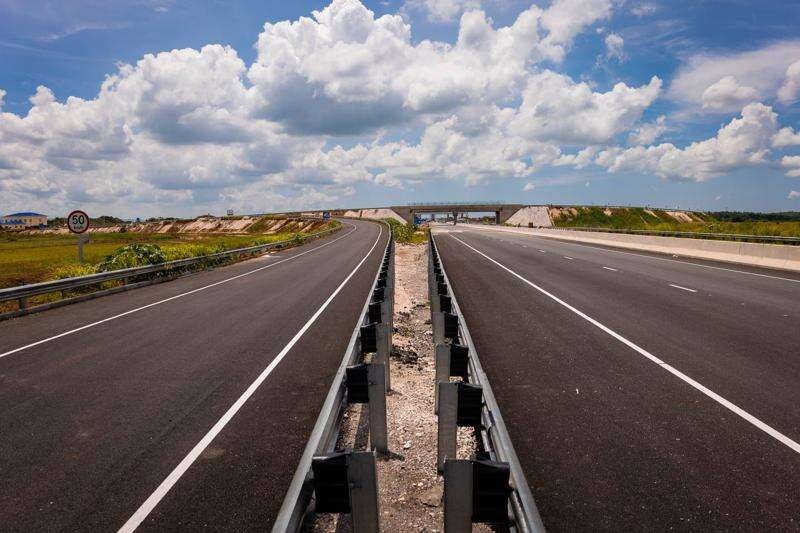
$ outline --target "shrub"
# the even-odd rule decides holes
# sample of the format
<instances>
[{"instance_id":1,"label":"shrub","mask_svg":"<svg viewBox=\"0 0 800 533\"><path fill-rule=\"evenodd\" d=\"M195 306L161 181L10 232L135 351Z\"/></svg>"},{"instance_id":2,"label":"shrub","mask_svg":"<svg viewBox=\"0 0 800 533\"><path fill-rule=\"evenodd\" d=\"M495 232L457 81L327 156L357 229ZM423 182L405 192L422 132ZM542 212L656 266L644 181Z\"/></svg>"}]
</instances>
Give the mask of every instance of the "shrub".
<instances>
[{"instance_id":1,"label":"shrub","mask_svg":"<svg viewBox=\"0 0 800 533\"><path fill-rule=\"evenodd\" d=\"M166 258L164 253L158 245L139 243L135 243L119 248L109 255L97 267L98 272L115 270L161 263L165 262Z\"/></svg>"}]
</instances>

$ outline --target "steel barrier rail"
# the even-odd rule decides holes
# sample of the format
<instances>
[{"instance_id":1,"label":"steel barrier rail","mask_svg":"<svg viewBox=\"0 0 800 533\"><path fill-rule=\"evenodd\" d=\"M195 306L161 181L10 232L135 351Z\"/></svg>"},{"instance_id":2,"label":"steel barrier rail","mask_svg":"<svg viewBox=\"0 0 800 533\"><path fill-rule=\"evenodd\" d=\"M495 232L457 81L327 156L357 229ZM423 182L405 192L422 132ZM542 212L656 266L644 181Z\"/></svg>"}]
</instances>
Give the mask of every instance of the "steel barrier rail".
<instances>
[{"instance_id":1,"label":"steel barrier rail","mask_svg":"<svg viewBox=\"0 0 800 533\"><path fill-rule=\"evenodd\" d=\"M544 533L545 529L537 507L512 443L488 379L482 367L474 344L468 330L464 316L460 308L440 256L441 271L446 284L450 287L449 295L451 299L452 312L460 317L459 324L459 336L468 347L469 383L482 386L484 402L482 417L481 439L484 447L492 460L509 463L512 493L509 499L512 512L514 516L514 522L511 526L513 530L526 533ZM432 268L431 254L436 245L432 231L429 235L429 268Z\"/></svg>"},{"instance_id":2,"label":"steel barrier rail","mask_svg":"<svg viewBox=\"0 0 800 533\"><path fill-rule=\"evenodd\" d=\"M797 237L719 233L676 231L644 230L630 229L618 229L595 227L571 227L563 226L544 228L566 231L599 232L625 234L685 238L746 242L773 244L800 245L800 238Z\"/></svg>"},{"instance_id":3,"label":"steel barrier rail","mask_svg":"<svg viewBox=\"0 0 800 533\"><path fill-rule=\"evenodd\" d=\"M257 254L270 249L281 248L295 241L285 240L271 243L219 252L208 255L176 260L145 266L122 269L76 277L0 289L0 302L18 300L20 309L26 309L28 297L56 292L73 290L109 281L122 280L150 274L176 270L212 260L221 259L250 254ZM338 231L342 227L337 227L300 237L301 242L306 242Z\"/></svg>"},{"instance_id":4,"label":"steel barrier rail","mask_svg":"<svg viewBox=\"0 0 800 533\"><path fill-rule=\"evenodd\" d=\"M272 529L272 533L297 532L302 525L303 518L312 499L313 487L313 478L311 467L313 457L333 452L339 435L341 421L348 404L345 397L346 387L346 368L356 363L361 353L360 328L369 323L369 307L384 261L381 260L360 315L326 398L289 487ZM388 274L386 294L389 298L394 290L394 247L391 227L384 221L379 222L389 234L389 238L381 258L388 257Z\"/></svg>"}]
</instances>

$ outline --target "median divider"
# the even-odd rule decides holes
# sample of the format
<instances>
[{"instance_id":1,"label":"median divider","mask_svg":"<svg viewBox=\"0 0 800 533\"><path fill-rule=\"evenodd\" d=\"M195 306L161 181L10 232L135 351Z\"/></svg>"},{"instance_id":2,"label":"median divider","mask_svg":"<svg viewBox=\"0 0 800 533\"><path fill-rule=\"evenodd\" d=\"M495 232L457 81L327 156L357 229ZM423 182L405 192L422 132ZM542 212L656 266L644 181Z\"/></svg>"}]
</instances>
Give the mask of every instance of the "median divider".
<instances>
[{"instance_id":1,"label":"median divider","mask_svg":"<svg viewBox=\"0 0 800 533\"><path fill-rule=\"evenodd\" d=\"M376 453L388 454L386 406L386 394L390 387L389 360L391 345L395 279L394 266L394 246L390 227L383 228L390 233L381 263L343 358L305 449L272 529L273 533L295 532L301 529L306 519L316 513L350 514L355 533L371 533L380 531L377 486ZM368 403L369 421L369 451L337 450L336 446L343 417L349 404Z\"/></svg>"},{"instance_id":2,"label":"median divider","mask_svg":"<svg viewBox=\"0 0 800 533\"><path fill-rule=\"evenodd\" d=\"M473 523L488 523L502 530L539 533L545 530L487 377L482 367L467 327L438 252L433 231L429 237L428 280L436 363L435 407L438 417L437 468L444 477L444 528L446 533L471 532ZM470 459L457 458L457 427L474 427L479 435L478 448ZM461 381L450 381L454 377Z\"/></svg>"}]
</instances>

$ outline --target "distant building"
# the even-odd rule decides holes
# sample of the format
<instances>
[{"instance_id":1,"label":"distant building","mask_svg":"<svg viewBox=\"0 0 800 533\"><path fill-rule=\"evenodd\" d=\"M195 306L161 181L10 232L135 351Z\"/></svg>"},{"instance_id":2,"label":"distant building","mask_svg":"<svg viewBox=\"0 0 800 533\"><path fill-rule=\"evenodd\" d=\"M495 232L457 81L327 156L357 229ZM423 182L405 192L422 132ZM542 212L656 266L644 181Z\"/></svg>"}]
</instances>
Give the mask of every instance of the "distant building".
<instances>
[{"instance_id":1,"label":"distant building","mask_svg":"<svg viewBox=\"0 0 800 533\"><path fill-rule=\"evenodd\" d=\"M19 212L0 217L0 225L4 228L25 228L38 227L41 225L46 225L49 218L45 215L32 212Z\"/></svg>"}]
</instances>

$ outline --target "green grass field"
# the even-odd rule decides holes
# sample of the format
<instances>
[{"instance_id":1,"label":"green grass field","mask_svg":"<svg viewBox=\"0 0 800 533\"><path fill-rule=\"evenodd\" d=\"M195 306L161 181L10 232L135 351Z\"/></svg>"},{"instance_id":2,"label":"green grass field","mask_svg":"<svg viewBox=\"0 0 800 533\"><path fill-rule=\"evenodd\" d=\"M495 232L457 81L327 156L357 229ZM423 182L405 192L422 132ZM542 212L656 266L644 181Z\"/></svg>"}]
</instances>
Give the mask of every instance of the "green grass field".
<instances>
[{"instance_id":1,"label":"green grass field","mask_svg":"<svg viewBox=\"0 0 800 533\"><path fill-rule=\"evenodd\" d=\"M162 249L167 260L198 256L225 250L291 239L294 233L280 233L272 235L155 234L151 233L91 233L91 242L84 246L84 265L77 262L77 237L72 235L23 235L0 232L0 288L93 273L98 264L120 247L135 243L157 244Z\"/></svg>"}]
</instances>

